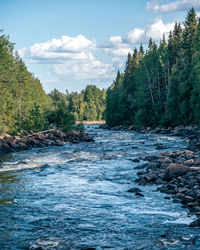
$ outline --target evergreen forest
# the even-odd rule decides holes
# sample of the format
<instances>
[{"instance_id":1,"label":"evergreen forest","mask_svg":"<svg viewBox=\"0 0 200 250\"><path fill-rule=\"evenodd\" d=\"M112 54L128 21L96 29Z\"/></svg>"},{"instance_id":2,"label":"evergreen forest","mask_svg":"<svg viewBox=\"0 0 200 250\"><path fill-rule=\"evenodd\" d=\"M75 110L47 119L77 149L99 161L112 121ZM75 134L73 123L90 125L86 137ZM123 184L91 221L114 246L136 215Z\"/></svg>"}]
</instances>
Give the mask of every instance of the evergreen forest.
<instances>
[{"instance_id":1,"label":"evergreen forest","mask_svg":"<svg viewBox=\"0 0 200 250\"><path fill-rule=\"evenodd\" d=\"M139 49L135 49L132 55L128 53L125 69L123 73L118 72L116 78L107 91L106 110L106 121L109 126L124 125L132 125L136 128L162 126L196 125L200 126L200 19L196 17L195 9L191 8L188 12L182 27L180 23L175 23L173 31L171 31L167 40L164 35L158 46L151 38L146 51L144 51L142 44Z\"/></svg>"},{"instance_id":2,"label":"evergreen forest","mask_svg":"<svg viewBox=\"0 0 200 250\"><path fill-rule=\"evenodd\" d=\"M28 132L35 131L39 131L54 127L67 131L72 129L76 120L80 121L85 120L100 120L104 119L106 98L106 91L98 89L97 86L89 85L80 93L74 92L70 94L68 92L64 94L55 89L50 94L46 94L42 87L39 79L35 77L32 73L28 71L26 66L16 51L14 56L14 43L9 41L9 37L2 34L0 37L0 134L7 133L14 135L19 135L24 131Z\"/></svg>"}]
</instances>

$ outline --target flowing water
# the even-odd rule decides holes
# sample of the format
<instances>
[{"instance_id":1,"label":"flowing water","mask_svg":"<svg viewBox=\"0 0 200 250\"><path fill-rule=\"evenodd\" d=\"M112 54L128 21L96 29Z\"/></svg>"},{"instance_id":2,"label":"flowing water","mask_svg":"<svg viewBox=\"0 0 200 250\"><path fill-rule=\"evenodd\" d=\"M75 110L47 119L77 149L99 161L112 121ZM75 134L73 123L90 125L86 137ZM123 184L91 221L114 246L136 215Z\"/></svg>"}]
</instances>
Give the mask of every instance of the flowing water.
<instances>
[{"instance_id":1,"label":"flowing water","mask_svg":"<svg viewBox=\"0 0 200 250\"><path fill-rule=\"evenodd\" d=\"M138 163L131 162L129 158L160 153L155 148L155 143L162 143L168 146L167 150L184 149L187 145L181 138L158 135L149 135L132 132L111 131L99 129L89 125L88 131L94 135L95 143L68 144L63 147L52 147L32 150L13 154L10 158L3 159L0 165L0 249L114 249L200 249L200 228L189 228L188 224L196 218L191 215L178 203L174 203L170 200L165 199L166 195L156 191L156 186L139 187L145 197L138 197L126 191L130 188L137 187L135 181L137 170L133 169Z\"/></svg>"}]
</instances>

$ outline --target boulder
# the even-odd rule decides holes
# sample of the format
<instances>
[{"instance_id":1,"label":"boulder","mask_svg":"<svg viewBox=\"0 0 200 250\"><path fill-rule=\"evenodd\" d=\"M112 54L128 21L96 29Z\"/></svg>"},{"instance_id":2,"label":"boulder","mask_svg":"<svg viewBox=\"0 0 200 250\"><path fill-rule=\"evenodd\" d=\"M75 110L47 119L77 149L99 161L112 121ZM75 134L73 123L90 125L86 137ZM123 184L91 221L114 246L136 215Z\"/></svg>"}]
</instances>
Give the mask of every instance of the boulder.
<instances>
[{"instance_id":1,"label":"boulder","mask_svg":"<svg viewBox=\"0 0 200 250\"><path fill-rule=\"evenodd\" d=\"M59 146L63 146L65 144L63 142L57 139L56 141L55 139L56 144Z\"/></svg>"},{"instance_id":2,"label":"boulder","mask_svg":"<svg viewBox=\"0 0 200 250\"><path fill-rule=\"evenodd\" d=\"M143 175L143 177L147 182L151 182L155 180L157 175L159 174L156 172L157 173L153 172L150 171L146 173Z\"/></svg>"},{"instance_id":3,"label":"boulder","mask_svg":"<svg viewBox=\"0 0 200 250\"><path fill-rule=\"evenodd\" d=\"M8 143L10 147L14 149L14 151L19 151L21 147L20 146L20 145L14 142L10 142Z\"/></svg>"},{"instance_id":4,"label":"boulder","mask_svg":"<svg viewBox=\"0 0 200 250\"><path fill-rule=\"evenodd\" d=\"M0 155L2 155L15 151L6 143L2 143L4 144L0 144Z\"/></svg>"},{"instance_id":5,"label":"boulder","mask_svg":"<svg viewBox=\"0 0 200 250\"><path fill-rule=\"evenodd\" d=\"M135 187L130 189L126 192L137 193L142 191L139 189L139 188Z\"/></svg>"},{"instance_id":6,"label":"boulder","mask_svg":"<svg viewBox=\"0 0 200 250\"><path fill-rule=\"evenodd\" d=\"M134 194L137 196L143 197L145 196L141 193L138 192Z\"/></svg>"},{"instance_id":7,"label":"boulder","mask_svg":"<svg viewBox=\"0 0 200 250\"><path fill-rule=\"evenodd\" d=\"M194 159L188 159L190 160L186 160L184 163L185 165L189 165L190 166L194 164Z\"/></svg>"},{"instance_id":8,"label":"boulder","mask_svg":"<svg viewBox=\"0 0 200 250\"><path fill-rule=\"evenodd\" d=\"M137 158L132 158L128 160L131 160L129 161L135 162L139 162L141 161Z\"/></svg>"},{"instance_id":9,"label":"boulder","mask_svg":"<svg viewBox=\"0 0 200 250\"><path fill-rule=\"evenodd\" d=\"M175 177L181 176L189 172L190 170L190 168L184 165L175 163L170 163L172 164L169 164L165 172L164 179L169 180L170 180Z\"/></svg>"},{"instance_id":10,"label":"boulder","mask_svg":"<svg viewBox=\"0 0 200 250\"><path fill-rule=\"evenodd\" d=\"M200 218L197 219L191 223L190 223L189 227L200 227Z\"/></svg>"},{"instance_id":11,"label":"boulder","mask_svg":"<svg viewBox=\"0 0 200 250\"><path fill-rule=\"evenodd\" d=\"M40 133L36 135L36 139L39 140L45 140L45 135L41 133Z\"/></svg>"}]
</instances>

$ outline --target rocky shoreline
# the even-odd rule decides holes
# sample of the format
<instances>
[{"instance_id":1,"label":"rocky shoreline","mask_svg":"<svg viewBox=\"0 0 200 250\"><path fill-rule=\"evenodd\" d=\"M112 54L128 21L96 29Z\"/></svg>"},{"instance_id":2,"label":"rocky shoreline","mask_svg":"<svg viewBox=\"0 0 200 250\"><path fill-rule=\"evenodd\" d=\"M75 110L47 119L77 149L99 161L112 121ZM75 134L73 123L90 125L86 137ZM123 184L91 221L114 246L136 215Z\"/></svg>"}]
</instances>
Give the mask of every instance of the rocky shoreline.
<instances>
[{"instance_id":1,"label":"rocky shoreline","mask_svg":"<svg viewBox=\"0 0 200 250\"><path fill-rule=\"evenodd\" d=\"M138 132L148 134L157 134L183 137L188 143L187 150L180 150L163 152L157 155L129 159L134 162L146 161L146 163L140 164L135 167L135 169L139 169L138 178L134 181L140 185L158 185L157 191L159 191L168 194L165 199L172 199L173 202L179 202L193 214L197 215L197 219L188 226L194 227L200 227L200 130L197 128L179 126L181 127L169 128L158 127L153 129L152 128L148 128L137 130ZM120 126L114 127L109 127L106 125L102 125L101 128L125 131L132 131L134 130L133 126L127 127ZM131 192L138 196L143 197L142 191L135 186L127 191ZM166 149L161 145L155 145L157 150Z\"/></svg>"},{"instance_id":2,"label":"rocky shoreline","mask_svg":"<svg viewBox=\"0 0 200 250\"><path fill-rule=\"evenodd\" d=\"M27 134L21 137L17 136L11 136L7 134L0 136L0 155L3 155L14 152L26 150L29 150L35 147L59 146L62 146L70 142L73 143L86 142L90 142L94 141L92 137L85 133L75 130L68 132L65 133L59 130L55 129L49 129L51 130L43 131L38 133L34 133L29 135Z\"/></svg>"},{"instance_id":3,"label":"rocky shoreline","mask_svg":"<svg viewBox=\"0 0 200 250\"><path fill-rule=\"evenodd\" d=\"M149 156L145 157L141 157L134 159L129 160L136 161L146 161L148 163L140 164L134 168L141 170L137 173L138 177L135 181L140 185L160 185L157 189L158 191L163 192L171 195L166 197L166 199L171 199L175 202L180 202L184 207L188 208L191 213L196 214L197 220L193 222L190 226L196 226L200 227L200 152L196 152L188 150L178 150L174 151L168 152L163 152L158 155Z\"/></svg>"}]
</instances>

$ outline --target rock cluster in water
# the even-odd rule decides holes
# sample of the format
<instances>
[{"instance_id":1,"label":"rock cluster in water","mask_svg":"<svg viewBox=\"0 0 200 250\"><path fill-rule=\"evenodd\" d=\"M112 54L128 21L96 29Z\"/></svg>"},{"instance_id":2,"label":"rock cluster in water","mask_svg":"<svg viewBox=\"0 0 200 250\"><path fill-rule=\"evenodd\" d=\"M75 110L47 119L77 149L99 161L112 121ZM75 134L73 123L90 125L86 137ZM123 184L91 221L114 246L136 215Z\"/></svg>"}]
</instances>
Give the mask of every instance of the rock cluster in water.
<instances>
[{"instance_id":1,"label":"rock cluster in water","mask_svg":"<svg viewBox=\"0 0 200 250\"><path fill-rule=\"evenodd\" d=\"M88 142L94 141L92 137L85 133L81 133L80 131L75 131L75 130L68 132L65 133L59 130L53 129L46 132L38 133L34 133L30 135L26 135L22 137L16 136L11 136L7 134L0 136L0 155L3 155L8 153L13 152L31 149L31 148L36 147L57 146L62 146L67 143L69 142L74 143L78 143L83 141Z\"/></svg>"},{"instance_id":2,"label":"rock cluster in water","mask_svg":"<svg viewBox=\"0 0 200 250\"><path fill-rule=\"evenodd\" d=\"M163 152L158 155L149 156L130 159L134 162L138 162L141 160L149 162L139 165L134 169L142 169L143 171L138 171L138 179L134 180L140 185L155 184L160 186L156 190L172 195L174 202L181 202L183 206L187 208L199 218L190 224L191 227L200 227L200 130L197 128L179 126L181 127L170 128L172 127L166 128L158 127L154 129L148 128L137 130L142 133L149 134L155 133L158 134L183 137L188 143L188 150L178 150L170 152ZM112 127L105 125L100 126L103 128L115 130L130 131L135 130L133 126L127 127L120 126ZM155 150L162 150L167 148L167 146L162 144L155 145ZM129 192L138 193L134 188L127 191ZM171 199L168 195L165 199Z\"/></svg>"},{"instance_id":3,"label":"rock cluster in water","mask_svg":"<svg viewBox=\"0 0 200 250\"><path fill-rule=\"evenodd\" d=\"M148 163L141 164L136 167L136 169L144 169L138 172L138 179L135 180L139 185L156 184L160 186L156 190L169 194L173 196L173 201L176 202L180 201L184 207L187 207L191 212L196 214L200 218L200 152L196 152L189 150L177 150L170 152L163 152L158 155L148 156L144 157L140 157L139 160L148 161ZM200 219L198 219L195 223L191 224L191 226L200 226ZM196 222L199 221L199 223Z\"/></svg>"}]
</instances>

